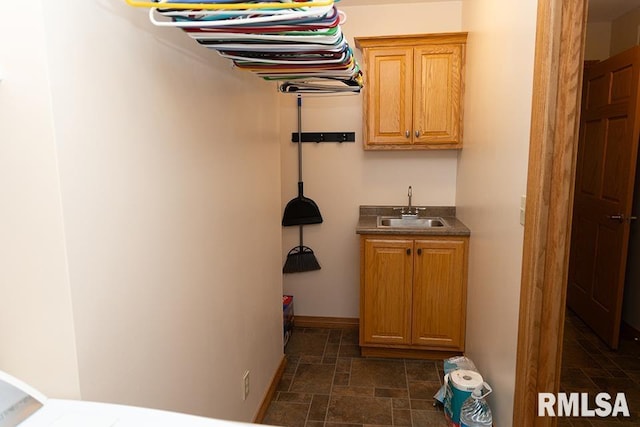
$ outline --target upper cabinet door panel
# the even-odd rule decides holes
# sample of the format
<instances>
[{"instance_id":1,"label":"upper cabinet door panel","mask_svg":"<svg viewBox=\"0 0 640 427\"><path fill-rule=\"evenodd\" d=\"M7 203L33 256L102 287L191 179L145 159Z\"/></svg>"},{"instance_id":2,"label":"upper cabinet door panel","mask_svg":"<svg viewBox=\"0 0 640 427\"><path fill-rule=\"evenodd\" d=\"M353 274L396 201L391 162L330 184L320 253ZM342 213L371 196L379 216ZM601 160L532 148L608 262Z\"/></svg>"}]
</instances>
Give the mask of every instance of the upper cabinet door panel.
<instances>
[{"instance_id":1,"label":"upper cabinet door panel","mask_svg":"<svg viewBox=\"0 0 640 427\"><path fill-rule=\"evenodd\" d=\"M384 48L380 49L372 49L367 60L370 70L367 76L368 89L371 100L367 105L369 109L368 114L367 129L368 141L377 144L407 144L411 143L410 135L412 119L412 110L411 95L413 80L412 49L405 49Z\"/></svg>"},{"instance_id":2,"label":"upper cabinet door panel","mask_svg":"<svg viewBox=\"0 0 640 427\"><path fill-rule=\"evenodd\" d=\"M462 45L436 45L414 49L414 67L415 71L414 82L414 114L415 144L444 143L457 144L461 142L462 101Z\"/></svg>"}]
</instances>

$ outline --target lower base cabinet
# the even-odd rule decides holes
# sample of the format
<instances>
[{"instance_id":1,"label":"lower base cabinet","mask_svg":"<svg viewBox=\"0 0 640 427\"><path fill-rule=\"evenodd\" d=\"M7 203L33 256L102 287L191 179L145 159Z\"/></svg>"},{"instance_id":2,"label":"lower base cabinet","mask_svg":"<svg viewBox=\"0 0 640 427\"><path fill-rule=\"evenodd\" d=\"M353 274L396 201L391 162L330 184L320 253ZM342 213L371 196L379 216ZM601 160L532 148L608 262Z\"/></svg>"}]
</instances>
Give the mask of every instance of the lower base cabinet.
<instances>
[{"instance_id":1,"label":"lower base cabinet","mask_svg":"<svg viewBox=\"0 0 640 427\"><path fill-rule=\"evenodd\" d=\"M457 236L361 235L361 290L360 313L360 344L363 355L429 358L439 358L463 352L465 339L467 257L469 240L468 236Z\"/></svg>"}]
</instances>

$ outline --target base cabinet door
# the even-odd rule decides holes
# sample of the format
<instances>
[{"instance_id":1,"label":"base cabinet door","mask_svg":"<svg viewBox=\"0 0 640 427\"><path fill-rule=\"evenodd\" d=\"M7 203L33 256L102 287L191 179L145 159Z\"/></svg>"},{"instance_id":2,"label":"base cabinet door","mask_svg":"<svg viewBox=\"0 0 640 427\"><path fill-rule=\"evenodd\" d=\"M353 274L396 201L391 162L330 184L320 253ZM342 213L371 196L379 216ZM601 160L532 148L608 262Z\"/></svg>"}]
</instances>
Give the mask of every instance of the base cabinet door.
<instances>
[{"instance_id":1,"label":"base cabinet door","mask_svg":"<svg viewBox=\"0 0 640 427\"><path fill-rule=\"evenodd\" d=\"M420 357L418 353L428 351L432 356L440 352L464 352L466 307L466 288L468 237L441 236L419 238L415 236L361 236L361 295L360 318L360 343L363 354L384 355L380 349L394 350L399 357Z\"/></svg>"},{"instance_id":2,"label":"base cabinet door","mask_svg":"<svg viewBox=\"0 0 640 427\"><path fill-rule=\"evenodd\" d=\"M406 344L410 343L411 311L411 289L413 270L413 241L404 239L394 240L388 240L366 239L364 243L364 264L363 268L364 278L361 299L361 319L364 319L361 326L361 337L364 342L374 344Z\"/></svg>"},{"instance_id":3,"label":"base cabinet door","mask_svg":"<svg viewBox=\"0 0 640 427\"><path fill-rule=\"evenodd\" d=\"M465 285L465 242L461 240L432 240L415 240L414 274L412 300L412 344L424 346L448 348L462 350L464 343L466 286Z\"/></svg>"}]
</instances>

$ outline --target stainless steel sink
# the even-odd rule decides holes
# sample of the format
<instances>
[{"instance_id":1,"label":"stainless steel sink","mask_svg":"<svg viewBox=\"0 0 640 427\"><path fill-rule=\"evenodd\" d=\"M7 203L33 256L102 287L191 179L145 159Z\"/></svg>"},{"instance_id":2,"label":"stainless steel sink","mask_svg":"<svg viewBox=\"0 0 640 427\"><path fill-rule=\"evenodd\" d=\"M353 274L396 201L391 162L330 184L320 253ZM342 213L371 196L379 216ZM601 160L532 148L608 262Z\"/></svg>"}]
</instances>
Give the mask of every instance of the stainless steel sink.
<instances>
[{"instance_id":1,"label":"stainless steel sink","mask_svg":"<svg viewBox=\"0 0 640 427\"><path fill-rule=\"evenodd\" d=\"M448 226L442 217L405 218L399 217L392 217L378 216L377 223L378 227L412 228L419 228L417 229L440 227L444 227Z\"/></svg>"}]
</instances>

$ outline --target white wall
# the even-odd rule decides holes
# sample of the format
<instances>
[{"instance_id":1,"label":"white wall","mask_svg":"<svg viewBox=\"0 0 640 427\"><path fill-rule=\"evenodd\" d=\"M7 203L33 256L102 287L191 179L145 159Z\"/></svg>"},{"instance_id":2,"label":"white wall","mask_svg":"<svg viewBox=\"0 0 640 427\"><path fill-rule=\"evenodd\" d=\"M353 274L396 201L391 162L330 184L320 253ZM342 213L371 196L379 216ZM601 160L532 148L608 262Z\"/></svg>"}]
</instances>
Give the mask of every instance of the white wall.
<instances>
[{"instance_id":1,"label":"white wall","mask_svg":"<svg viewBox=\"0 0 640 427\"><path fill-rule=\"evenodd\" d=\"M50 102L49 79L44 48L46 36L43 27L43 13L41 2L22 3L0 0L0 9L0 86L0 197L2 201L0 211L0 315L0 369L36 385L43 392L66 398L77 398L80 394L64 234L64 228ZM29 31L24 31L24 22L15 16L29 16Z\"/></svg>"},{"instance_id":2,"label":"white wall","mask_svg":"<svg viewBox=\"0 0 640 427\"><path fill-rule=\"evenodd\" d=\"M359 254L358 237L355 233L359 205L407 205L407 186L413 185L413 203L419 205L455 205L457 151L409 152L364 152L362 148L362 96L303 98L303 131L312 132L329 131L356 131L356 143L343 143L303 144L303 175L305 194L319 205L324 220L323 224L305 226L305 244L313 249L322 269L318 271L284 275L284 292L294 295L295 314L311 316L359 317ZM356 48L352 38L360 36L453 32L461 30L461 1L377 6L339 6L348 16L343 28L351 46ZM297 148L291 141L291 133L297 131L296 97L284 94L280 98L281 118L282 193L282 211L288 201L297 195ZM283 228L283 264L287 252L298 244L298 227ZM361 63L360 51L355 52Z\"/></svg>"},{"instance_id":3,"label":"white wall","mask_svg":"<svg viewBox=\"0 0 640 427\"><path fill-rule=\"evenodd\" d=\"M640 8L636 8L613 20L611 24L611 39L610 52L611 56L624 51L632 47L637 44L640 38Z\"/></svg>"},{"instance_id":4,"label":"white wall","mask_svg":"<svg viewBox=\"0 0 640 427\"><path fill-rule=\"evenodd\" d=\"M54 295L68 298L62 313L74 319L80 392L83 399L148 406L246 422L253 418L282 357L280 183L277 96L274 85L231 67L230 63L194 43L178 29L155 29L148 21L145 10L129 8L123 1L105 0L86 2L62 0L55 2L43 1L45 29L36 25L41 63L20 65L18 72L35 73L40 79L46 65L50 71L51 100L44 82L28 93L38 97L46 113L40 122L53 119L54 125L44 136L28 135L23 138L36 145L46 170L33 160L21 171L26 176L45 174L55 199L17 207L15 216L45 215L54 225L46 229L59 241L50 252L63 259L53 266L64 266L64 243L69 267L52 278L68 286ZM24 251L17 243L2 249L23 251L25 265L38 268L41 254ZM251 370L251 392L247 401L241 401L241 377L246 369ZM23 110L12 117L17 126L30 127L33 113ZM13 273L7 292L22 288L25 280ZM4 39L20 40L25 29L17 25ZM14 200L25 184L14 179L9 188ZM50 284L40 279L35 295ZM68 343L65 350L76 352ZM69 307L70 290L73 312Z\"/></svg>"},{"instance_id":5,"label":"white wall","mask_svg":"<svg viewBox=\"0 0 640 427\"><path fill-rule=\"evenodd\" d=\"M611 22L588 22L586 31L585 60L602 60L606 59L610 56L611 40L612 26Z\"/></svg>"},{"instance_id":6,"label":"white wall","mask_svg":"<svg viewBox=\"0 0 640 427\"><path fill-rule=\"evenodd\" d=\"M495 391L489 398L496 425L511 425L513 410L523 229L519 222L520 195L525 194L528 159L537 0L515 2L508 0L464 0L463 5L463 28L469 32L465 102L465 145L459 156L456 201L458 216L472 231L470 245L466 350Z\"/></svg>"}]
</instances>

